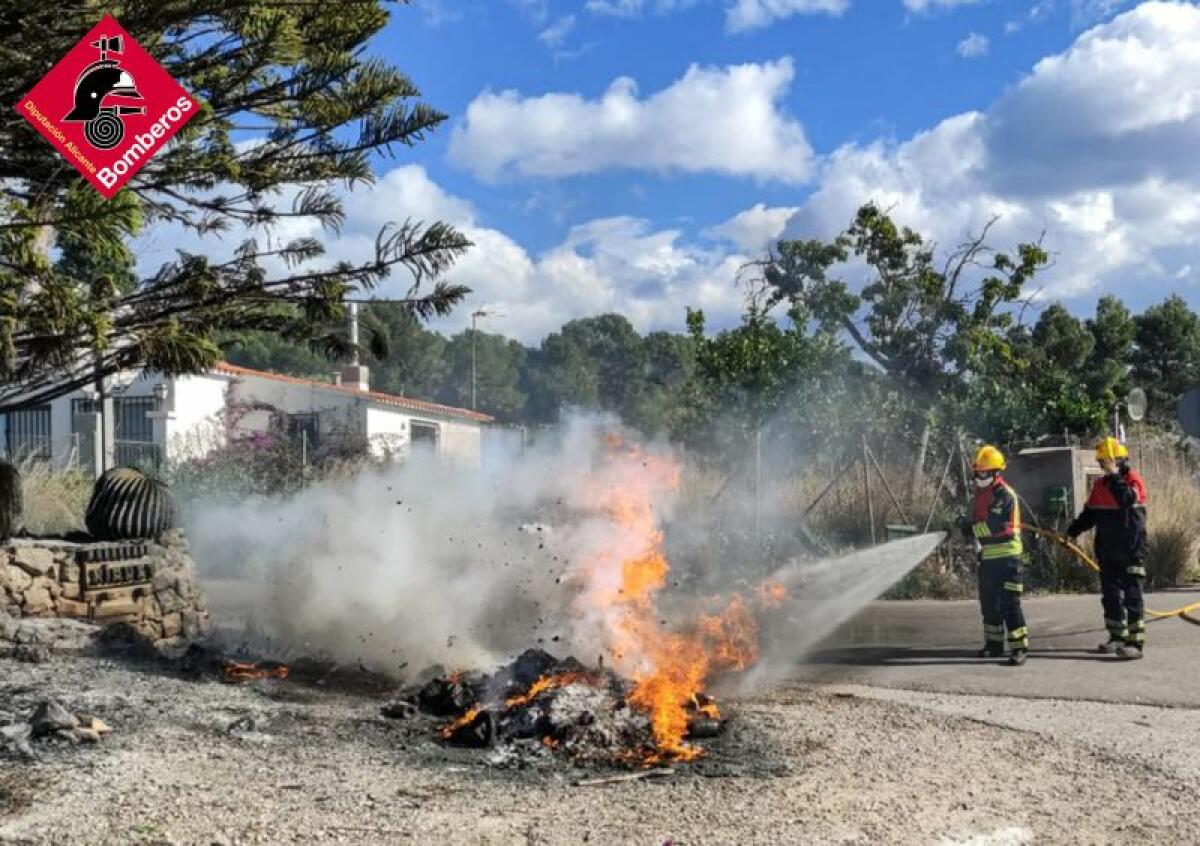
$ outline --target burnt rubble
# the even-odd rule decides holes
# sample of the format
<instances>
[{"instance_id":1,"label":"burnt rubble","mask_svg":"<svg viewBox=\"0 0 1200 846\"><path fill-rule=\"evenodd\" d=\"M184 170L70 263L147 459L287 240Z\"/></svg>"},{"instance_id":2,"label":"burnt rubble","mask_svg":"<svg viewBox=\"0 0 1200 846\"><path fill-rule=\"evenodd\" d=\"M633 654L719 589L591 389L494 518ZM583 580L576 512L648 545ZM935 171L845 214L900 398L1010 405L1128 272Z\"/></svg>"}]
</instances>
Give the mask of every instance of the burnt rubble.
<instances>
[{"instance_id":1,"label":"burnt rubble","mask_svg":"<svg viewBox=\"0 0 1200 846\"><path fill-rule=\"evenodd\" d=\"M490 674L457 672L438 676L404 692L401 698L382 707L381 714L392 719L410 719L421 713L442 719L437 734L449 745L476 748L494 748L503 756L505 748L537 746L566 756L579 763L638 764L657 759L649 715L628 704L632 684L610 670L588 668L572 656L561 660L540 649L529 649L509 664ZM727 722L717 716L714 701L700 694L694 703L689 703L691 738L714 737L723 731Z\"/></svg>"},{"instance_id":2,"label":"burnt rubble","mask_svg":"<svg viewBox=\"0 0 1200 846\"><path fill-rule=\"evenodd\" d=\"M38 703L27 717L21 718L15 713L0 710L0 751L10 753L26 760L33 760L37 758L32 741L58 741L76 745L83 743L97 743L112 730L104 721L92 715L73 713L55 699L47 699Z\"/></svg>"}]
</instances>

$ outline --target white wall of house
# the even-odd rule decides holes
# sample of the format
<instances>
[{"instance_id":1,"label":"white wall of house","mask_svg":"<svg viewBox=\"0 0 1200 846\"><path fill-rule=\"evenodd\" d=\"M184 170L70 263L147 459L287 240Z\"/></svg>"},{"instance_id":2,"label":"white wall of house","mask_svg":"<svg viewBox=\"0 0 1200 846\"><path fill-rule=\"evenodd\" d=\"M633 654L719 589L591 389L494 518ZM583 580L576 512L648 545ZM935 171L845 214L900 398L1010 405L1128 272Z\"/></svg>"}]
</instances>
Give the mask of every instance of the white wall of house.
<instances>
[{"instance_id":1,"label":"white wall of house","mask_svg":"<svg viewBox=\"0 0 1200 846\"><path fill-rule=\"evenodd\" d=\"M125 397L154 397L156 384L167 385L166 399L148 415L154 425L152 442L163 449L168 462L198 457L222 446L227 435L270 430L273 414L316 414L320 437L344 431L365 436L376 457L404 457L413 445L412 425L435 428L438 453L443 457L472 467L480 464L483 425L472 420L458 419L452 410L412 409L371 395L300 380L218 370L208 374L167 379L160 376L128 375L112 393ZM80 449L79 437L73 436L72 400L90 396L82 390L50 402L50 435L53 461L61 466L91 454L87 447ZM262 405L263 410L226 414L230 406ZM0 414L0 444L5 443L6 417Z\"/></svg>"},{"instance_id":2,"label":"white wall of house","mask_svg":"<svg viewBox=\"0 0 1200 846\"><path fill-rule=\"evenodd\" d=\"M230 384L230 378L217 374L179 377L168 381L168 396L162 418L162 433L156 440L166 445L168 460L184 460L202 456L225 443L225 429L223 416Z\"/></svg>"},{"instance_id":3,"label":"white wall of house","mask_svg":"<svg viewBox=\"0 0 1200 846\"><path fill-rule=\"evenodd\" d=\"M372 454L377 458L396 457L406 455L411 443L411 418L398 410L373 402L366 410L366 434Z\"/></svg>"},{"instance_id":4,"label":"white wall of house","mask_svg":"<svg viewBox=\"0 0 1200 846\"><path fill-rule=\"evenodd\" d=\"M481 459L481 426L452 420L442 424L439 441L439 450L442 455L460 463L472 466L479 466Z\"/></svg>"},{"instance_id":5,"label":"white wall of house","mask_svg":"<svg viewBox=\"0 0 1200 846\"><path fill-rule=\"evenodd\" d=\"M315 385L251 375L238 375L231 378L228 400L235 406L259 404L270 407L260 410L234 414L238 418L232 430L238 434L269 430L272 414L317 414L320 436L329 435L339 431L363 431L368 402L366 396L358 397L348 393L325 389Z\"/></svg>"}]
</instances>

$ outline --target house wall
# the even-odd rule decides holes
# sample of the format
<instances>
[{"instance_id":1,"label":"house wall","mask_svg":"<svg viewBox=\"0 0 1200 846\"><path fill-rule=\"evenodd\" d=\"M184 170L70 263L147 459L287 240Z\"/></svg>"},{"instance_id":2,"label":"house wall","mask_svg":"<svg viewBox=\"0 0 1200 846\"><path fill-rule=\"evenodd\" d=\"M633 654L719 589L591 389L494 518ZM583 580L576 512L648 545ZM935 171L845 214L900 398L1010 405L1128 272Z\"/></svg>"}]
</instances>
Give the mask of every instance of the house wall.
<instances>
[{"instance_id":1,"label":"house wall","mask_svg":"<svg viewBox=\"0 0 1200 846\"><path fill-rule=\"evenodd\" d=\"M225 429L223 415L230 383L228 378L216 375L178 377L170 382L162 439L167 447L167 458L172 461L200 457L225 444Z\"/></svg>"},{"instance_id":2,"label":"house wall","mask_svg":"<svg viewBox=\"0 0 1200 846\"><path fill-rule=\"evenodd\" d=\"M85 398L89 395L81 390L50 401L50 428L51 459L54 466L64 467L79 464L81 457L91 456L91 445L82 443L72 432L73 426L72 404L75 399ZM163 381L163 377L138 373L125 372L109 379L110 395L126 397L152 397L154 386ZM7 417L0 414L0 444L6 443ZM105 422L111 432L114 421L109 419Z\"/></svg>"},{"instance_id":3,"label":"house wall","mask_svg":"<svg viewBox=\"0 0 1200 846\"><path fill-rule=\"evenodd\" d=\"M366 409L366 433L372 454L379 458L391 456L401 456L407 453L411 445L410 417L398 409L394 410L386 407L370 406Z\"/></svg>"},{"instance_id":4,"label":"house wall","mask_svg":"<svg viewBox=\"0 0 1200 846\"><path fill-rule=\"evenodd\" d=\"M322 437L340 430L366 432L366 414L369 403L367 398L324 390L319 387L248 375L233 376L229 396L232 403L260 403L282 413L291 414L315 413L319 415L319 431ZM265 409L241 415L233 429L238 432L264 431L269 427L271 412Z\"/></svg>"},{"instance_id":5,"label":"house wall","mask_svg":"<svg viewBox=\"0 0 1200 846\"><path fill-rule=\"evenodd\" d=\"M167 461L177 461L202 456L223 445L229 433L246 434L270 429L272 411L288 414L317 414L320 436L344 432L366 437L376 457L403 456L411 449L413 422L437 427L438 455L467 466L480 466L483 425L405 408L363 396L326 389L319 386L245 374L214 373L170 379L143 374L123 380L122 397L153 397L155 385L165 382L169 389L163 408L150 414L154 424L154 442L164 447ZM72 435L72 400L87 396L82 390L51 402L51 435L53 459L59 466L91 457L90 445L80 446ZM0 414L0 446L5 436L5 416ZM231 415L225 415L230 403L240 407ZM257 403L265 408L252 410Z\"/></svg>"},{"instance_id":6,"label":"house wall","mask_svg":"<svg viewBox=\"0 0 1200 846\"><path fill-rule=\"evenodd\" d=\"M455 462L468 466L479 466L481 461L481 448L482 426L456 422L442 422L439 441L439 450L441 455Z\"/></svg>"},{"instance_id":7,"label":"house wall","mask_svg":"<svg viewBox=\"0 0 1200 846\"><path fill-rule=\"evenodd\" d=\"M1072 517L1081 510L1090 490L1090 479L1101 473L1091 450L1071 448L1025 451L1011 458L1005 477L1025 500L1044 517L1057 516L1044 513L1043 505L1046 489L1052 487L1067 487L1069 494L1068 517Z\"/></svg>"}]
</instances>

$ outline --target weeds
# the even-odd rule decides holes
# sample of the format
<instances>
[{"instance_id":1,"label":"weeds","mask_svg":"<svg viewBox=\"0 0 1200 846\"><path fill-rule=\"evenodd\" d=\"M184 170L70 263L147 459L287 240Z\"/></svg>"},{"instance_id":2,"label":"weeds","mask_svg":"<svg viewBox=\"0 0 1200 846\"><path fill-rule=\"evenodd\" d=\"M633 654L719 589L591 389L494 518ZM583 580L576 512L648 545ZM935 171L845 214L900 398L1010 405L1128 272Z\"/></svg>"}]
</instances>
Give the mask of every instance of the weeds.
<instances>
[{"instance_id":1,"label":"weeds","mask_svg":"<svg viewBox=\"0 0 1200 846\"><path fill-rule=\"evenodd\" d=\"M62 535L83 529L85 510L90 497L92 481L87 475L75 469L59 470L43 462L25 461L20 468L24 503L23 526L32 535Z\"/></svg>"},{"instance_id":2,"label":"weeds","mask_svg":"<svg viewBox=\"0 0 1200 846\"><path fill-rule=\"evenodd\" d=\"M1147 480L1149 491L1148 521L1149 543L1147 563L1147 586L1153 589L1189 583L1200 579L1200 493L1191 477L1182 469L1172 465L1171 469Z\"/></svg>"}]
</instances>

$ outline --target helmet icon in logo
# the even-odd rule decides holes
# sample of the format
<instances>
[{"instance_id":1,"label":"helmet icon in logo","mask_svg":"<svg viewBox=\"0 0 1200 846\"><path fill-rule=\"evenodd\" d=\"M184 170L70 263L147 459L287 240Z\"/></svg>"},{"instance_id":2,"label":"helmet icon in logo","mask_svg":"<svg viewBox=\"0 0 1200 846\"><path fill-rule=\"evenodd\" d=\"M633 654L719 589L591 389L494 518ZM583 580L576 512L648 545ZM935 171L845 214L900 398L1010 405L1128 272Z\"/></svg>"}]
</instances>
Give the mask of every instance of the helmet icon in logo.
<instances>
[{"instance_id":1,"label":"helmet icon in logo","mask_svg":"<svg viewBox=\"0 0 1200 846\"><path fill-rule=\"evenodd\" d=\"M132 75L120 67L117 60L109 58L109 52L120 55L123 49L122 36L100 38L89 45L99 50L100 58L81 73L75 85L73 109L62 119L66 122L84 122L84 136L97 149L108 150L119 144L124 135L123 115L145 114L145 107L105 104L108 98L117 97L141 100Z\"/></svg>"}]
</instances>

